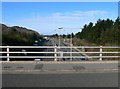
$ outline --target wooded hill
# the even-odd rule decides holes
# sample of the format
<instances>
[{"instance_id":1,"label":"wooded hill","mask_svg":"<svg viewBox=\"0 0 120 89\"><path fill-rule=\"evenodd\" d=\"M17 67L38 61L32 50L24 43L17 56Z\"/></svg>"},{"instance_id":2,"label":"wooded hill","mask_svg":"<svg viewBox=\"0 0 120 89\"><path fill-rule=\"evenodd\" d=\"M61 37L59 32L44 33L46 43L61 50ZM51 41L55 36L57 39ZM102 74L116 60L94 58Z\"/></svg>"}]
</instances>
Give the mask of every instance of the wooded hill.
<instances>
[{"instance_id":1,"label":"wooded hill","mask_svg":"<svg viewBox=\"0 0 120 89\"><path fill-rule=\"evenodd\" d=\"M94 43L97 45L118 45L118 42L120 41L118 41L120 37L120 19L118 18L114 21L109 19L103 20L99 19L95 24L91 22L89 24L85 24L81 32L78 32L75 36L80 39L83 39L89 42Z\"/></svg>"},{"instance_id":2,"label":"wooded hill","mask_svg":"<svg viewBox=\"0 0 120 89\"><path fill-rule=\"evenodd\" d=\"M30 29L25 28L23 27L15 26L9 27L3 24L0 24L0 30L2 30L2 45L16 45L14 46L20 45L24 45L22 46L27 45L33 45L35 40L39 40L41 37L39 33Z\"/></svg>"}]
</instances>

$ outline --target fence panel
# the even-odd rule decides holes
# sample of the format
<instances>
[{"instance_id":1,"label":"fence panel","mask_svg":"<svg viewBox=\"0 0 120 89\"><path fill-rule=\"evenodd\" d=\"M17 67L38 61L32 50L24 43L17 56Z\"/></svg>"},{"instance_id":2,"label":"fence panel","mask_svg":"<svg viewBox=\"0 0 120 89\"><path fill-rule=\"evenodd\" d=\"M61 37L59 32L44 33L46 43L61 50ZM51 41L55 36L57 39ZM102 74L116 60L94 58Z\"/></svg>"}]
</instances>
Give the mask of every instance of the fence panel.
<instances>
[{"instance_id":1,"label":"fence panel","mask_svg":"<svg viewBox=\"0 0 120 89\"><path fill-rule=\"evenodd\" d=\"M7 55L0 56L0 58L6 58L8 62L9 61L12 59L16 59L18 58L22 59L24 58L28 59L26 58L40 59L38 58L45 59L50 59L50 58L54 60L54 61L69 59L70 61L74 61L76 58L76 60L79 59L90 59L88 60L92 59L99 58L100 62L101 60L102 62L103 58L119 58L118 54L120 53L118 51L119 47L117 46L0 46L0 48L5 49L7 50L5 50L0 52L0 54L5 54ZM104 49L118 49L114 51L104 51ZM92 51L86 51L85 49L92 49ZM115 54L110 56L108 55L102 55L104 54ZM93 49L99 49L99 51L93 51ZM14 50L14 51L10 49L21 49L19 50ZM30 51L24 49L31 49ZM37 55L32 56L34 54L39 54L36 56ZM37 51L33 50L34 49L38 49ZM18 55L16 54L20 54L20 55ZM21 54L25 54L23 55L21 55ZM15 55L10 55L13 54ZM84 51L83 49L84 48ZM40 49L42 50L39 50ZM92 55L89 55L90 54ZM96 55L97 54L99 55Z\"/></svg>"}]
</instances>

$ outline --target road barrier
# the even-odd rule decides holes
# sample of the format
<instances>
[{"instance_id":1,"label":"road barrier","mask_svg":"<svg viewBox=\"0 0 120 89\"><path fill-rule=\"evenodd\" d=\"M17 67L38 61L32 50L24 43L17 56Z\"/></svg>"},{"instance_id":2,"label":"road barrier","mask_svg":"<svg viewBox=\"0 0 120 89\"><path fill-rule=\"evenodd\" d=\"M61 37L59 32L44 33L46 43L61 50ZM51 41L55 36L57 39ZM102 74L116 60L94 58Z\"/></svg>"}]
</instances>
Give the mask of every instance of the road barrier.
<instances>
[{"instance_id":1,"label":"road barrier","mask_svg":"<svg viewBox=\"0 0 120 89\"><path fill-rule=\"evenodd\" d=\"M6 58L8 62L9 61L10 61L11 58L14 58L12 59L17 58L15 59L20 58L32 58L37 59L45 58L47 59L52 58L55 60L53 61L58 61L58 59L72 59L73 62L73 59L82 59L80 60L84 59L82 60L87 59L96 59L96 58L100 60L101 62L103 59L104 58L119 58L119 54L118 56L119 52L118 51L119 47L117 46L0 46L0 49L3 51L0 51L0 54L2 54L2 56L0 56L0 58ZM32 50L30 51L25 50L25 49L35 49L33 48L40 49L52 49L54 50L43 51L45 50L41 51L35 51L33 52ZM52 55L47 55L35 56L29 55L29 56L26 54L50 54ZM85 51L85 49L98 49L98 51ZM102 51L105 49L118 49L114 51ZM25 54L24 56L19 55L15 56L17 55L12 56L11 54ZM23 49L20 51L17 50L16 52L15 50L13 51L9 49ZM102 55L104 54L115 54L110 56L108 55ZM97 56L93 54L98 54ZM84 52L83 50L84 47ZM71 49L73 50L68 50ZM4 54L6 55L3 55ZM90 54L92 55L89 55Z\"/></svg>"}]
</instances>

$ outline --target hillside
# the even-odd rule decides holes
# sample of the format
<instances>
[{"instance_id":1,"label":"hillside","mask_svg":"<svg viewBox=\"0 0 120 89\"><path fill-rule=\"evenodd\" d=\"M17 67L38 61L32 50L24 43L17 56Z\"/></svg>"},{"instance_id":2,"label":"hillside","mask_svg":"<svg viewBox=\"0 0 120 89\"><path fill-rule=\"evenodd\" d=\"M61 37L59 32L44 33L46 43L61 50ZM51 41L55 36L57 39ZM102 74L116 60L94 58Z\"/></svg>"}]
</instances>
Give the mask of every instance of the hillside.
<instances>
[{"instance_id":1,"label":"hillside","mask_svg":"<svg viewBox=\"0 0 120 89\"><path fill-rule=\"evenodd\" d=\"M33 30L22 27L16 26L9 27L3 24L0 24L0 28L2 28L0 30L2 30L2 45L16 45L14 46L19 45L33 45L35 40L37 40L41 39L41 37L39 33Z\"/></svg>"}]
</instances>

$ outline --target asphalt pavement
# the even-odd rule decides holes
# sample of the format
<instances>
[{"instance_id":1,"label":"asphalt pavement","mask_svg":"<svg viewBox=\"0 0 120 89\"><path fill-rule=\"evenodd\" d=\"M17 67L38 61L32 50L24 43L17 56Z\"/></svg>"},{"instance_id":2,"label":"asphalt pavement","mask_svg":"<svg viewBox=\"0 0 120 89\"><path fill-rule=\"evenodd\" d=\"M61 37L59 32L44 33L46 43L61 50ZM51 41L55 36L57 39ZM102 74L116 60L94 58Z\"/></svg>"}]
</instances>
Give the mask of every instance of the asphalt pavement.
<instances>
[{"instance_id":1,"label":"asphalt pavement","mask_svg":"<svg viewBox=\"0 0 120 89\"><path fill-rule=\"evenodd\" d=\"M89 56L85 54L81 53L79 52L82 52L82 51L76 48L68 48L66 47L65 49L65 46L70 46L70 44L65 42L61 40L59 44L59 40L52 38L50 38L48 42L45 43L45 46L57 46L58 48L57 47L57 52L59 52L61 53L57 55L61 57L62 58L57 60L66 60L64 61L73 60L75 61L80 60L93 60L95 59L89 58L88 59ZM78 52L80 53L70 53L72 52ZM74 58L74 56L77 56L79 58ZM61 48L61 46L64 46L64 48ZM69 52L67 53L62 53L64 52ZM50 51L52 50L47 49ZM67 58L65 58L66 55ZM59 45L60 45L60 46L59 47Z\"/></svg>"},{"instance_id":2,"label":"asphalt pavement","mask_svg":"<svg viewBox=\"0 0 120 89\"><path fill-rule=\"evenodd\" d=\"M118 74L116 73L75 73L77 74L73 73L75 74L3 74L2 77L2 86L5 87L117 87L118 85L118 76L117 78Z\"/></svg>"},{"instance_id":3,"label":"asphalt pavement","mask_svg":"<svg viewBox=\"0 0 120 89\"><path fill-rule=\"evenodd\" d=\"M2 86L5 87L117 87L118 85L118 62L116 61L102 61L86 62L88 61L80 62L41 62L36 62L38 63L31 61L27 62L21 61L18 62L16 61L12 62L3 62L2 65Z\"/></svg>"}]
</instances>

